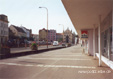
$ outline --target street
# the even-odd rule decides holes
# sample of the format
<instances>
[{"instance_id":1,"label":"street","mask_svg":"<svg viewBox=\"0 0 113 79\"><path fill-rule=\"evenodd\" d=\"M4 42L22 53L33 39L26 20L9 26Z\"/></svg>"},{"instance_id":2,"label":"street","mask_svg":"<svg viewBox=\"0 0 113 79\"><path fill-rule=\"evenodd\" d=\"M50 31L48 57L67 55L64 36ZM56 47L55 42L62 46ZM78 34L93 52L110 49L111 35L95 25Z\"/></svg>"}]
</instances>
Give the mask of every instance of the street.
<instances>
[{"instance_id":1,"label":"street","mask_svg":"<svg viewBox=\"0 0 113 79\"><path fill-rule=\"evenodd\" d=\"M45 52L37 54L30 55L19 57L12 58L0 60L0 79L113 79L113 70L111 70L108 66L103 63L102 62L102 67L98 67L98 60L96 57L95 61L92 56L89 56L81 52L83 51L79 44L78 46L74 46L67 48L61 49Z\"/></svg>"}]
</instances>

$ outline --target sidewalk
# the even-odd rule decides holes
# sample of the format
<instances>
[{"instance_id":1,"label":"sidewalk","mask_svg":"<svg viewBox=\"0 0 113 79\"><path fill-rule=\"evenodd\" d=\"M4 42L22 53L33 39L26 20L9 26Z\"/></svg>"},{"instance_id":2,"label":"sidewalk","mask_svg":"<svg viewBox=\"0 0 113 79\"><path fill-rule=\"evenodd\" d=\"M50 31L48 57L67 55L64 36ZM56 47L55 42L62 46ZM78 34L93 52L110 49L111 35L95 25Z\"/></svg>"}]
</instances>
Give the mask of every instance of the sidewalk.
<instances>
[{"instance_id":1,"label":"sidewalk","mask_svg":"<svg viewBox=\"0 0 113 79\"><path fill-rule=\"evenodd\" d=\"M98 64L98 60L96 57L95 61L92 56L89 56L81 52L84 50L79 46L81 45L76 45L78 46L73 46L68 48L56 50L45 52L37 54L25 56L15 58L11 58L6 60L1 60L0 63L0 69L4 70L2 71L0 75L0 79L34 79L113 79L113 70L111 70L108 66L103 63L102 62L102 67L99 67Z\"/></svg>"}]
</instances>

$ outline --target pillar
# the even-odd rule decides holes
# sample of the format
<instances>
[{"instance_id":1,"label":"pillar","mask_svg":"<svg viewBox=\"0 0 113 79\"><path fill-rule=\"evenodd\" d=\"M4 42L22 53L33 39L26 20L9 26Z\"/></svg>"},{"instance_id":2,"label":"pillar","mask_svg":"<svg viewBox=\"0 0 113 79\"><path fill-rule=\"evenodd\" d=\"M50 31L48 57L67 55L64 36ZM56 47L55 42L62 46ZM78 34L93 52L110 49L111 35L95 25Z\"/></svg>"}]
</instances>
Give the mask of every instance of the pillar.
<instances>
[{"instance_id":1,"label":"pillar","mask_svg":"<svg viewBox=\"0 0 113 79\"><path fill-rule=\"evenodd\" d=\"M95 54L96 56L95 51L95 25L94 23L93 34L93 55L95 60L96 57Z\"/></svg>"},{"instance_id":2,"label":"pillar","mask_svg":"<svg viewBox=\"0 0 113 79\"><path fill-rule=\"evenodd\" d=\"M99 21L98 34L98 45L99 49L98 47L99 55L99 65L100 67L102 63L101 60L101 33L100 29L101 23L101 14L99 17Z\"/></svg>"}]
</instances>

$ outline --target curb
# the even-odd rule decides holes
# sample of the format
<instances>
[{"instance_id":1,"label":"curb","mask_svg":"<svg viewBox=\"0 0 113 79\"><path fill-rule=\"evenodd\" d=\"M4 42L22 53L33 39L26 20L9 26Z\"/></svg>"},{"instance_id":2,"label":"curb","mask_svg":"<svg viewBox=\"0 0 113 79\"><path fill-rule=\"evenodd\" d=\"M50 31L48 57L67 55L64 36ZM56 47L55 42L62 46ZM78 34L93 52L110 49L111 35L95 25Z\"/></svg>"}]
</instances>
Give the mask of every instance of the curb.
<instances>
[{"instance_id":1,"label":"curb","mask_svg":"<svg viewBox=\"0 0 113 79\"><path fill-rule=\"evenodd\" d=\"M34 54L42 53L48 51L60 49L64 48L66 47L58 47L56 48L50 48L46 49L34 50L28 51L24 52L26 51L17 53L10 54L12 53L5 55L1 55L0 59L4 59L16 57L24 56Z\"/></svg>"}]
</instances>

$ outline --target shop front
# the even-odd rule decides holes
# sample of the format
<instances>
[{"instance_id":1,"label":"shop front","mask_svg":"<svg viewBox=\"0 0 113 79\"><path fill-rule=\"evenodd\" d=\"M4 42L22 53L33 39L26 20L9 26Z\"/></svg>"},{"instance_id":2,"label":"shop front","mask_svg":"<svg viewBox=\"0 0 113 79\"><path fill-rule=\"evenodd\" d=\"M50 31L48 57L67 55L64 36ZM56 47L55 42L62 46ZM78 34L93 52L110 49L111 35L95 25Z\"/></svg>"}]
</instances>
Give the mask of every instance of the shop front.
<instances>
[{"instance_id":1,"label":"shop front","mask_svg":"<svg viewBox=\"0 0 113 79\"><path fill-rule=\"evenodd\" d=\"M83 30L88 29L88 33L87 44L88 54L93 55L95 60L96 56L99 58L99 66L103 65L102 64L102 61L106 63L108 65L113 69L113 64L110 62L113 62L113 40L112 42L113 34L112 36L113 32L112 28L113 26L113 18L112 14L113 16L112 0L83 0L85 1L81 0L62 0L63 3L65 8L66 8L67 13L68 13L71 20L77 32L79 37L81 37L81 30ZM85 41L84 39L81 40Z\"/></svg>"},{"instance_id":2,"label":"shop front","mask_svg":"<svg viewBox=\"0 0 113 79\"><path fill-rule=\"evenodd\" d=\"M113 56L112 53L113 55L112 48L112 19L111 15L112 17L112 12L110 12L106 17L101 24L101 48L102 56L106 57L108 59L113 61Z\"/></svg>"}]
</instances>

